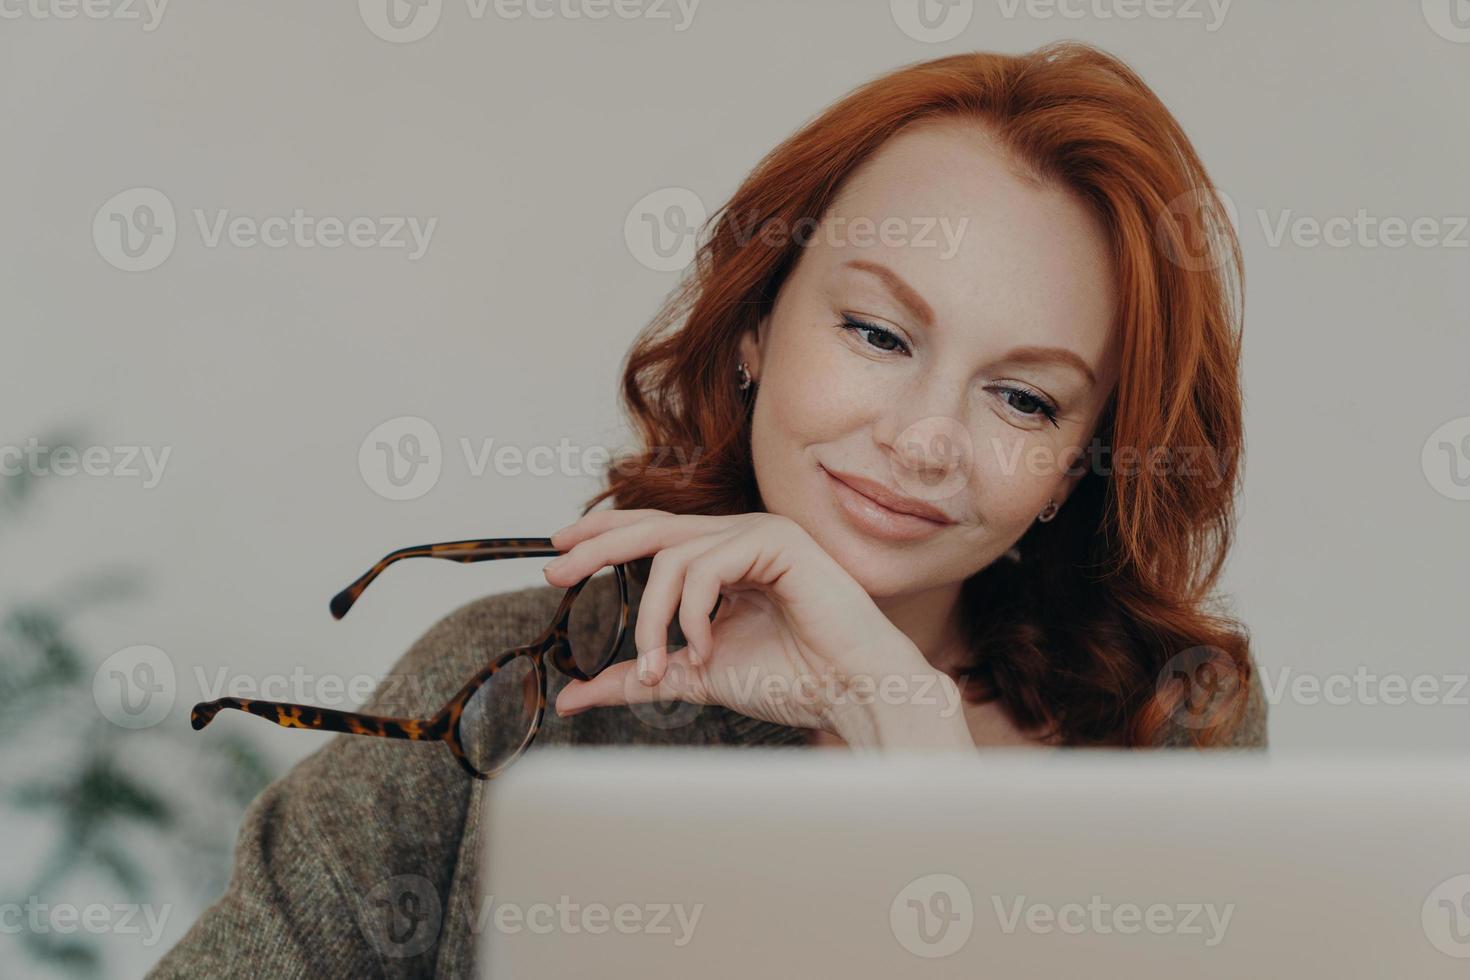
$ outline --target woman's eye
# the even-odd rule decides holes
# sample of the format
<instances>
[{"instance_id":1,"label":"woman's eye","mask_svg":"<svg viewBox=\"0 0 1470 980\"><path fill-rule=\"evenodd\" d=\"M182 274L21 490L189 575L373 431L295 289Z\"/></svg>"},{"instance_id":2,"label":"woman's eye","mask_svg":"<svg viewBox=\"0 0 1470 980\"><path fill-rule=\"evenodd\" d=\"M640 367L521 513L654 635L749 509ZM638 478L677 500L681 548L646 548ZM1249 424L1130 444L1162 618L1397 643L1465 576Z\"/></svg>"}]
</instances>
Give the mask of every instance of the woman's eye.
<instances>
[{"instance_id":1,"label":"woman's eye","mask_svg":"<svg viewBox=\"0 0 1470 980\"><path fill-rule=\"evenodd\" d=\"M901 351L906 353L908 349L903 340L895 333L873 324L845 315L843 315L843 328L850 331L863 338L868 345L885 352Z\"/></svg>"},{"instance_id":2,"label":"woman's eye","mask_svg":"<svg viewBox=\"0 0 1470 980\"><path fill-rule=\"evenodd\" d=\"M1055 426L1059 427L1056 421L1058 409L1042 398L1024 389L1016 388L1001 388L1002 393L1007 399L1009 405L1021 415L1044 417Z\"/></svg>"}]
</instances>

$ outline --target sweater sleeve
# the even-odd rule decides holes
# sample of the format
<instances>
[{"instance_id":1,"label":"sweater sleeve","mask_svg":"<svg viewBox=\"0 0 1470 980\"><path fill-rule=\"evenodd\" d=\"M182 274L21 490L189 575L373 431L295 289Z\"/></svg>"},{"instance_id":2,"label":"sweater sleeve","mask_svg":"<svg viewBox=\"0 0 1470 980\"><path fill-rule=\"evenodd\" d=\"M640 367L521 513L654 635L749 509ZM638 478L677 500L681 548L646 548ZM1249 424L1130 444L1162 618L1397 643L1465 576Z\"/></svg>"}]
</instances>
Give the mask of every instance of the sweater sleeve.
<instances>
[{"instance_id":1,"label":"sweater sleeve","mask_svg":"<svg viewBox=\"0 0 1470 980\"><path fill-rule=\"evenodd\" d=\"M235 847L232 874L225 892L148 974L153 978L401 978L434 976L440 968L440 944L475 781L466 775L444 744L339 734L268 787L247 808ZM363 710L369 713L430 718L451 697L490 651L512 646L539 632L548 617L529 591L484 598L449 614L422 636L392 669ZM237 722L229 713L215 724Z\"/></svg>"}]
</instances>

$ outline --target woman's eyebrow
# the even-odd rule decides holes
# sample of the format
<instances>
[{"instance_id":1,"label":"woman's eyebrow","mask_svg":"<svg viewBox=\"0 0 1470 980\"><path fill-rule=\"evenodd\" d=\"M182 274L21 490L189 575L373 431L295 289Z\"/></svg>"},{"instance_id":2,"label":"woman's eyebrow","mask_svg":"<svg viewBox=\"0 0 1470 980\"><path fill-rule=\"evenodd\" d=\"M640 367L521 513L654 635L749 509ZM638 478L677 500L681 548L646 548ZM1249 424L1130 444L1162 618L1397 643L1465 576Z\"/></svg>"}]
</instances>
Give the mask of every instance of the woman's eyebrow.
<instances>
[{"instance_id":1,"label":"woman's eyebrow","mask_svg":"<svg viewBox=\"0 0 1470 980\"><path fill-rule=\"evenodd\" d=\"M1068 349L1057 347L1031 346L1023 346L1012 349L995 363L1056 364L1073 368L1084 376L1090 386L1096 386L1096 379L1092 370L1082 358Z\"/></svg>"},{"instance_id":2,"label":"woman's eyebrow","mask_svg":"<svg viewBox=\"0 0 1470 980\"><path fill-rule=\"evenodd\" d=\"M935 318L932 309L917 291L888 266L863 259L851 259L843 264L848 267L874 275L883 283L900 303L906 307L928 328L933 329ZM1070 367L1082 374L1090 386L1096 386L1095 374L1083 358L1063 347L1032 346L1016 347L999 359L998 363L1056 364Z\"/></svg>"},{"instance_id":3,"label":"woman's eyebrow","mask_svg":"<svg viewBox=\"0 0 1470 980\"><path fill-rule=\"evenodd\" d=\"M914 289L894 271L882 264L862 259L851 259L844 263L845 266L872 274L882 281L895 298L919 319L924 326L932 328L935 317L931 308L918 292Z\"/></svg>"}]
</instances>

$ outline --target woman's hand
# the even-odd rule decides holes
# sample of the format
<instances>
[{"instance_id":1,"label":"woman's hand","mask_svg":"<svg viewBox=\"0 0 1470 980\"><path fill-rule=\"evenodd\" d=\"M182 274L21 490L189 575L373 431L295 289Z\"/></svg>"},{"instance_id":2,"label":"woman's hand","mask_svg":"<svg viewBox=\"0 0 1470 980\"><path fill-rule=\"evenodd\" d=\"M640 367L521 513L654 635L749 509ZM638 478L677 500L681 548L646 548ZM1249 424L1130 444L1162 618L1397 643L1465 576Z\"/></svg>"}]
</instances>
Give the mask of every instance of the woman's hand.
<instances>
[{"instance_id":1,"label":"woman's hand","mask_svg":"<svg viewBox=\"0 0 1470 980\"><path fill-rule=\"evenodd\" d=\"M634 638L639 660L614 664L590 681L571 681L556 698L557 713L568 716L591 707L669 700L720 705L761 720L830 732L855 747L973 747L954 681L928 663L911 641L884 616L860 585L793 520L764 512L731 516L677 515L657 510L600 510L552 534L553 545L565 553L545 566L546 579L553 585L568 586L608 565L654 555L639 607ZM688 646L669 652L667 631L676 611ZM715 621L709 617L723 595Z\"/></svg>"}]
</instances>

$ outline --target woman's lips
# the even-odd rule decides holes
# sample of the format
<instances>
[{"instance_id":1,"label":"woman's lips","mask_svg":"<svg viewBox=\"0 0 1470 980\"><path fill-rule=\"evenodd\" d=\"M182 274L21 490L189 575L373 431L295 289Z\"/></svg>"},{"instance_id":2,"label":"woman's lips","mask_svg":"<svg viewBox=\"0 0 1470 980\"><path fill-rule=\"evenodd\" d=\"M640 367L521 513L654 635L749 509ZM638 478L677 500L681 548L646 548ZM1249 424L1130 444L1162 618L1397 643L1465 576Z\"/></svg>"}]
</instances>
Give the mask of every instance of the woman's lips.
<instances>
[{"instance_id":1,"label":"woman's lips","mask_svg":"<svg viewBox=\"0 0 1470 980\"><path fill-rule=\"evenodd\" d=\"M823 467L822 472L840 509L849 522L870 535L896 541L913 541L933 535L948 525L942 522L889 509L866 496L833 475Z\"/></svg>"}]
</instances>

